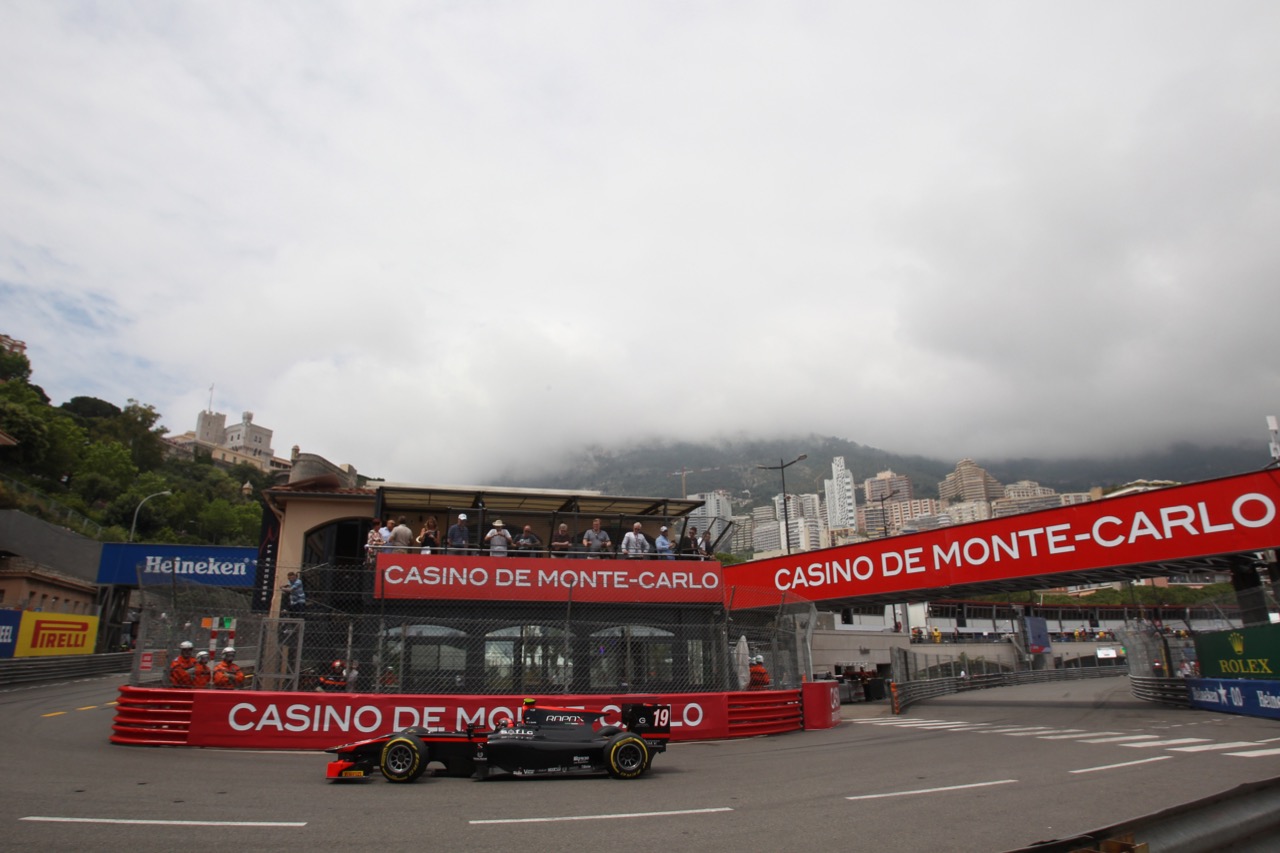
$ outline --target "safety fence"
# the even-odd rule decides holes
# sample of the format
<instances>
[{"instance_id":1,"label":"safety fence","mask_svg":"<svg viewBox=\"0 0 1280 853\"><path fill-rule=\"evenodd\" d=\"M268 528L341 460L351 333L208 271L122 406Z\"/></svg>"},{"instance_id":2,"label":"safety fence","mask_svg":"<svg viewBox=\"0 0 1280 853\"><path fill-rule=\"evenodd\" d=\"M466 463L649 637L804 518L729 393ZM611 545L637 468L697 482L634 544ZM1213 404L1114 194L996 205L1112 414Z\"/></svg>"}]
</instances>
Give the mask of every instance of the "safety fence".
<instances>
[{"instance_id":1,"label":"safety fence","mask_svg":"<svg viewBox=\"0 0 1280 853\"><path fill-rule=\"evenodd\" d=\"M103 654L29 657L0 659L0 685L57 681L101 675L130 672L133 661L133 652L116 652Z\"/></svg>"},{"instance_id":2,"label":"safety fence","mask_svg":"<svg viewBox=\"0 0 1280 853\"><path fill-rule=\"evenodd\" d=\"M1188 682L1182 678L1168 678L1130 675L1130 692L1136 698L1141 700L1180 707L1190 707L1190 696Z\"/></svg>"},{"instance_id":3,"label":"safety fence","mask_svg":"<svg viewBox=\"0 0 1280 853\"><path fill-rule=\"evenodd\" d=\"M911 705L924 700L969 690L1037 683L1067 681L1128 675L1128 669L1123 666L1085 667L1051 670L1033 670L960 676L952 676L904 682L895 682L890 686L893 714L900 714Z\"/></svg>"},{"instance_id":4,"label":"safety fence","mask_svg":"<svg viewBox=\"0 0 1280 853\"><path fill-rule=\"evenodd\" d=\"M211 652L214 664L224 647L234 643L237 662L254 664L253 690L401 694L517 695L735 692L751 685L753 663L766 671L771 689L798 689L811 668L809 640L816 620L811 603L775 592L776 606L735 607L719 598L708 603L625 603L576 600L570 587L561 601L394 600L375 596L373 572L363 563L304 567L305 605L283 609L277 618L254 610L247 592L189 583L171 576L143 588L139 634L130 685L168 687L168 665L184 640ZM604 566L610 561L546 561L549 565ZM741 597L759 603L759 594Z\"/></svg>"}]
</instances>

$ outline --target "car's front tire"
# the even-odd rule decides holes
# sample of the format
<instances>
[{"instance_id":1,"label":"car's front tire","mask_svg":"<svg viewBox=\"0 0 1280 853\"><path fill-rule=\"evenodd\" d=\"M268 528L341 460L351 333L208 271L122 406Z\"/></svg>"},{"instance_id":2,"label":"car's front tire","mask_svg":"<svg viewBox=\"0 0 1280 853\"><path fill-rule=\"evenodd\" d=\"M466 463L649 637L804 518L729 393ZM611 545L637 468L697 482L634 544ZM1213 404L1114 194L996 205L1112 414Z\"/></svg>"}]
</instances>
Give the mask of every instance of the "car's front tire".
<instances>
[{"instance_id":1,"label":"car's front tire","mask_svg":"<svg viewBox=\"0 0 1280 853\"><path fill-rule=\"evenodd\" d=\"M386 779L392 782L405 783L415 781L425 770L429 760L428 750L424 742L417 736L410 734L398 734L390 739L383 747L379 763L381 771Z\"/></svg>"},{"instance_id":2,"label":"car's front tire","mask_svg":"<svg viewBox=\"0 0 1280 853\"><path fill-rule=\"evenodd\" d=\"M613 740L606 749L607 769L612 777L620 779L633 779L644 773L650 762L650 751L643 739L635 735L623 734Z\"/></svg>"}]
</instances>

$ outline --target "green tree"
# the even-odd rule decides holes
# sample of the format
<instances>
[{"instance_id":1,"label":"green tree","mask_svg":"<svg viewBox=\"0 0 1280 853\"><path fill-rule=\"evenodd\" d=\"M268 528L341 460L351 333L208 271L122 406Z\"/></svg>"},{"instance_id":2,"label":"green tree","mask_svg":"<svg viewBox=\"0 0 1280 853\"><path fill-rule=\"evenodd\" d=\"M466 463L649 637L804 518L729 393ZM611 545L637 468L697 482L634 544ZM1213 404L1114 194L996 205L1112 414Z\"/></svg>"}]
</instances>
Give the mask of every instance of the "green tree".
<instances>
[{"instance_id":1,"label":"green tree","mask_svg":"<svg viewBox=\"0 0 1280 853\"><path fill-rule=\"evenodd\" d=\"M89 443L82 454L73 479L73 488L90 504L108 500L129 490L135 483L138 473L127 448L117 441Z\"/></svg>"},{"instance_id":2,"label":"green tree","mask_svg":"<svg viewBox=\"0 0 1280 853\"><path fill-rule=\"evenodd\" d=\"M16 380L24 384L29 382L31 374L30 360L24 354L5 351L0 351L0 383L8 383Z\"/></svg>"}]
</instances>

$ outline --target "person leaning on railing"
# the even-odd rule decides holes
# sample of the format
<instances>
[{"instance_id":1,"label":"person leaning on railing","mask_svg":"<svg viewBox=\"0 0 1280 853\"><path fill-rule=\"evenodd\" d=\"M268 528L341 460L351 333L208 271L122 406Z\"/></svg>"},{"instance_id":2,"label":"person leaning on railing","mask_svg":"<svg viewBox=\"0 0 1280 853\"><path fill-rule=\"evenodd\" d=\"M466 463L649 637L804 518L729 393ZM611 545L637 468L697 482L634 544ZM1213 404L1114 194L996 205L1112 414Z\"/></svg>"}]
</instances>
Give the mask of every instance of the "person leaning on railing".
<instances>
[{"instance_id":1,"label":"person leaning on railing","mask_svg":"<svg viewBox=\"0 0 1280 853\"><path fill-rule=\"evenodd\" d=\"M566 523L560 523L550 542L550 551L552 556L570 556L574 545L572 536Z\"/></svg>"}]
</instances>

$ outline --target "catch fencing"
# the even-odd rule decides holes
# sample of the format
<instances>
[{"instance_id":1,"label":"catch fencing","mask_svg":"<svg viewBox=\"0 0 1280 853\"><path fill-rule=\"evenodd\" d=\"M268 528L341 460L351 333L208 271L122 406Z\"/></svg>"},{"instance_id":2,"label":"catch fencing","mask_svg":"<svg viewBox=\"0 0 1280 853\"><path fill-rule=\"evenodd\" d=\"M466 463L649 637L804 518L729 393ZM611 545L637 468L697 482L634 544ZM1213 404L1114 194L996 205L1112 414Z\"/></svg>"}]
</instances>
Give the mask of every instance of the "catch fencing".
<instances>
[{"instance_id":1,"label":"catch fencing","mask_svg":"<svg viewBox=\"0 0 1280 853\"><path fill-rule=\"evenodd\" d=\"M307 599L303 607L282 610L276 618L252 610L250 593L187 583L174 578L144 588L138 647L130 683L136 686L167 686L167 663L183 640L216 652L228 644L227 625L233 620L238 663L253 671L249 689L298 691L339 690L359 693L509 695L726 692L748 688L750 660L761 656L773 689L798 689L811 668L809 641L816 618L811 603L776 592L776 607L734 608L734 590L726 590L729 605L575 602L571 588L562 601L391 600L374 596L374 572L366 563L305 565L300 571Z\"/></svg>"}]
</instances>

